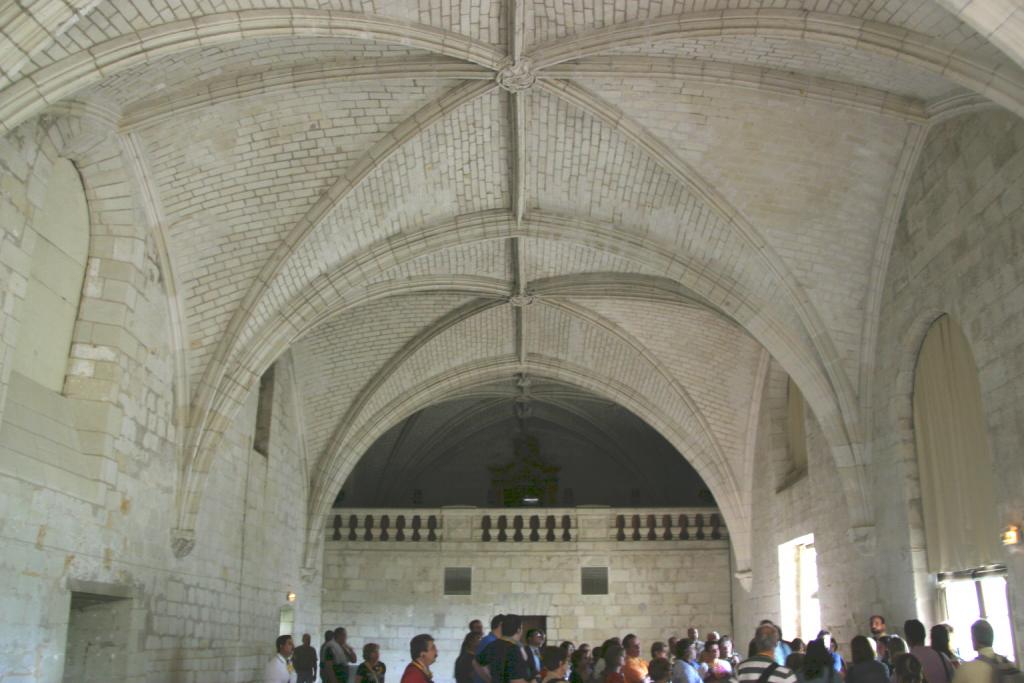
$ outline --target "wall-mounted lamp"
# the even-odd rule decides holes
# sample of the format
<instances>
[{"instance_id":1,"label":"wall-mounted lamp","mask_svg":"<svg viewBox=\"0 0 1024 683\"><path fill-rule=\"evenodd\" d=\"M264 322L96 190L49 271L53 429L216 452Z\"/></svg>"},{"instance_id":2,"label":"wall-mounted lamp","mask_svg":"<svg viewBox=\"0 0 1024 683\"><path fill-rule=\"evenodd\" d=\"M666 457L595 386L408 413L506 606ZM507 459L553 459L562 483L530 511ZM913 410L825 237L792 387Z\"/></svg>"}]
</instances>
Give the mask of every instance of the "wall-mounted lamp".
<instances>
[{"instance_id":1,"label":"wall-mounted lamp","mask_svg":"<svg viewBox=\"0 0 1024 683\"><path fill-rule=\"evenodd\" d=\"M290 590L287 594L287 602L289 603L293 603L296 601L297 597L296 593L291 591Z\"/></svg>"},{"instance_id":2,"label":"wall-mounted lamp","mask_svg":"<svg viewBox=\"0 0 1024 683\"><path fill-rule=\"evenodd\" d=\"M1021 529L1019 525L1010 524L1005 527L1001 535L1001 541L1004 546L1011 547L1020 545L1022 541Z\"/></svg>"}]
</instances>

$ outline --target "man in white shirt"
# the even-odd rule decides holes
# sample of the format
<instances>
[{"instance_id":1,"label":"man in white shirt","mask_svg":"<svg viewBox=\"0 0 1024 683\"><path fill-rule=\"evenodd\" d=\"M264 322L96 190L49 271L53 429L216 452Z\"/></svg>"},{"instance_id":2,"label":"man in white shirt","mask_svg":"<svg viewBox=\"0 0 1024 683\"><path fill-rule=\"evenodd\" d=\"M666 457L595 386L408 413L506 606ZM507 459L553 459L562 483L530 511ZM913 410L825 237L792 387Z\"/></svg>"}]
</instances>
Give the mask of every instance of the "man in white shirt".
<instances>
[{"instance_id":1,"label":"man in white shirt","mask_svg":"<svg viewBox=\"0 0 1024 683\"><path fill-rule=\"evenodd\" d=\"M291 662L291 657L294 647L291 635L282 635L277 638L276 643L277 654L268 662L265 668L264 683L296 683L297 675Z\"/></svg>"},{"instance_id":2,"label":"man in white shirt","mask_svg":"<svg viewBox=\"0 0 1024 683\"><path fill-rule=\"evenodd\" d=\"M975 621L971 628L972 643L979 656L973 661L964 663L957 669L953 679L953 683L1019 683L1024 679L1024 675L1006 657L996 654L992 648L994 640L994 633L991 625L985 619Z\"/></svg>"}]
</instances>

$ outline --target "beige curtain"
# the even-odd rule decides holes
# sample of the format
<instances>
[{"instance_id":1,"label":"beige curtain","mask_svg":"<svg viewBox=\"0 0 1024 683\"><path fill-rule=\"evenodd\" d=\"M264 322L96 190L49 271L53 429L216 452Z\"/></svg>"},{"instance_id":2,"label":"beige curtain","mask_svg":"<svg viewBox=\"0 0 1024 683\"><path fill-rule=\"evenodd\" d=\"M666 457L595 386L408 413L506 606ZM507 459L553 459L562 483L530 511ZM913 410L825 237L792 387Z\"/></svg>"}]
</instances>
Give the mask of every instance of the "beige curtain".
<instances>
[{"instance_id":1,"label":"beige curtain","mask_svg":"<svg viewBox=\"0 0 1024 683\"><path fill-rule=\"evenodd\" d=\"M929 571L934 572L963 570L1000 561L999 530L993 483L993 465L984 419L979 379L973 356L959 325L948 316L943 316L932 325L921 348L914 379L913 414Z\"/></svg>"},{"instance_id":2,"label":"beige curtain","mask_svg":"<svg viewBox=\"0 0 1024 683\"><path fill-rule=\"evenodd\" d=\"M807 452L805 426L805 404L803 396L794 381L790 378L788 382L787 397L787 443L789 451L791 467L794 473L806 471L807 467Z\"/></svg>"}]
</instances>

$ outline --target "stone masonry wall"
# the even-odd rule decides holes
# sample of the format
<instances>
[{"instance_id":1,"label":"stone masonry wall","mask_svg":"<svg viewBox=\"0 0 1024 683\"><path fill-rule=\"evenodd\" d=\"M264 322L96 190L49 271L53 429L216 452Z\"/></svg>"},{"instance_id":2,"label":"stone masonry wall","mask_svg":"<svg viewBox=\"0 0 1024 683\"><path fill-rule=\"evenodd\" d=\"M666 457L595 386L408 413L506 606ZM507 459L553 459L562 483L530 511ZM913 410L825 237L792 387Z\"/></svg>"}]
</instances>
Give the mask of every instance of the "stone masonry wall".
<instances>
[{"instance_id":1,"label":"stone masonry wall","mask_svg":"<svg viewBox=\"0 0 1024 683\"><path fill-rule=\"evenodd\" d=\"M64 393L52 392L13 372L0 428L0 571L7 589L0 598L6 626L0 630L0 679L23 682L61 681L72 590L108 591L130 597L132 623L125 668L127 681L191 683L257 680L264 660L270 657L287 591L297 592L296 630L314 632L319 626L319 586L311 576L306 584L300 571L307 492L289 367L278 373L269 459L251 450L256 404L253 395L229 432L211 472L196 531L196 549L184 559L174 558L170 545L178 471L173 406L173 362L168 340L166 298L141 211L115 141L102 129L74 138L86 125L64 125L49 151L69 154L81 174L91 210L90 258ZM26 190L18 185L25 174L5 175L5 197L44 195L47 172L41 165ZM23 134L10 137L13 141L48 139L28 123ZM4 165L14 165L25 149L0 149ZM6 286L8 301L17 299Z\"/></svg>"},{"instance_id":2,"label":"stone masonry wall","mask_svg":"<svg viewBox=\"0 0 1024 683\"><path fill-rule=\"evenodd\" d=\"M903 211L895 236L883 302L873 403L875 409L874 488L880 542L877 572L894 624L916 613L934 616L934 579L927 574L911 406L913 375L919 349L931 322L946 312L960 324L971 346L979 374L982 397L996 474L996 498L1000 523L1021 522L1024 511L1024 398L1024 131L1024 122L1007 112L993 110L952 119L930 131L908 190ZM1011 599L1017 633L1024 633L1024 555L1006 555ZM1024 654L1018 638L1018 657Z\"/></svg>"},{"instance_id":3,"label":"stone masonry wall","mask_svg":"<svg viewBox=\"0 0 1024 683\"><path fill-rule=\"evenodd\" d=\"M837 639L844 654L848 654L850 638L864 631L868 616L877 608L877 588L863 556L868 549L852 543L848 536L849 523L846 503L827 442L810 409L805 417L808 463L805 473L794 475L787 450L786 418L787 374L773 361L766 381L761 411L754 467L752 505L751 590L747 592L735 587L734 616L743 649L761 618L780 622L779 562L777 546L812 532L816 548L822 628L829 628ZM787 633L783 635L788 639L799 636L807 640L815 637L816 633Z\"/></svg>"},{"instance_id":4,"label":"stone masonry wall","mask_svg":"<svg viewBox=\"0 0 1024 683\"><path fill-rule=\"evenodd\" d=\"M636 632L645 652L652 642L674 635L684 636L687 626L732 633L729 553L726 541L597 541L500 543L447 540L467 530L446 528L444 540L436 543L327 541L324 553L323 618L325 627L345 626L357 654L365 642L378 642L391 676L398 676L408 661L408 641L416 633L429 632L436 638L440 655L434 670L436 681L451 681L454 661L470 619L488 620L498 612L547 616L548 642L569 640L597 645L607 638ZM472 596L443 595L444 567L472 567ZM582 566L609 566L609 595L580 595Z\"/></svg>"},{"instance_id":5,"label":"stone masonry wall","mask_svg":"<svg viewBox=\"0 0 1024 683\"><path fill-rule=\"evenodd\" d=\"M1001 522L1020 522L1024 504L1024 462L1020 458L1024 437L1021 391L1024 360L1021 284L1024 280L1024 123L1003 111L989 111L950 120L930 132L907 193L903 212L895 235L880 318L877 369L873 384L872 491L876 527L872 537L853 544L833 464L813 418L808 421L808 474L787 484L785 417L785 374L775 366L767 383L761 414L754 476L752 569L753 585L748 598L737 580L734 618L740 631L751 630L759 619L779 617L777 545L811 531L816 535L823 626L832 628L843 647L853 634L865 632L867 616L877 610L899 631L904 619L916 616L930 624L938 620L934 578L927 573L911 410L913 375L919 349L929 325L944 312L954 316L970 340L978 367L997 475L996 495ZM1018 633L1024 626L1024 559L1018 554L1007 554L1011 604Z\"/></svg>"},{"instance_id":6,"label":"stone masonry wall","mask_svg":"<svg viewBox=\"0 0 1024 683\"><path fill-rule=\"evenodd\" d=\"M18 323L31 269L31 257L36 237L31 225L33 216L42 206L45 196L46 183L56 152L43 127L35 125L24 125L0 139L0 176L2 183L0 194L0 292L0 411L3 407L19 327Z\"/></svg>"}]
</instances>

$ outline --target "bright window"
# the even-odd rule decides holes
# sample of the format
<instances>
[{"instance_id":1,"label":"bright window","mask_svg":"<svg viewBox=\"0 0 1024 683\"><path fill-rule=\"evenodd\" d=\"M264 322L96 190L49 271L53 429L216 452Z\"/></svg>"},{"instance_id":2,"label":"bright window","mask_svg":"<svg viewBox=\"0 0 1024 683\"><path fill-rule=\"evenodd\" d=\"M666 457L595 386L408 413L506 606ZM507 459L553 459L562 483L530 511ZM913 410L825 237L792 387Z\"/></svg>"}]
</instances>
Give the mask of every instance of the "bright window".
<instances>
[{"instance_id":1,"label":"bright window","mask_svg":"<svg viewBox=\"0 0 1024 683\"><path fill-rule=\"evenodd\" d=\"M285 606L280 609L278 635L293 635L294 630L295 614L293 606Z\"/></svg>"},{"instance_id":2,"label":"bright window","mask_svg":"<svg viewBox=\"0 0 1024 683\"><path fill-rule=\"evenodd\" d=\"M821 627L820 605L818 597L818 579L815 547L813 533L792 540L779 546L780 600L780 624L786 641L798 636L806 642L815 638Z\"/></svg>"},{"instance_id":3,"label":"bright window","mask_svg":"<svg viewBox=\"0 0 1024 683\"><path fill-rule=\"evenodd\" d=\"M995 636L993 650L1011 659L1015 657L1005 576L999 575L964 572L953 574L940 575L940 584L944 595L945 613L944 621L953 627L952 647L961 657L969 660L974 658L970 630L971 624L979 618L985 618L992 625Z\"/></svg>"}]
</instances>

